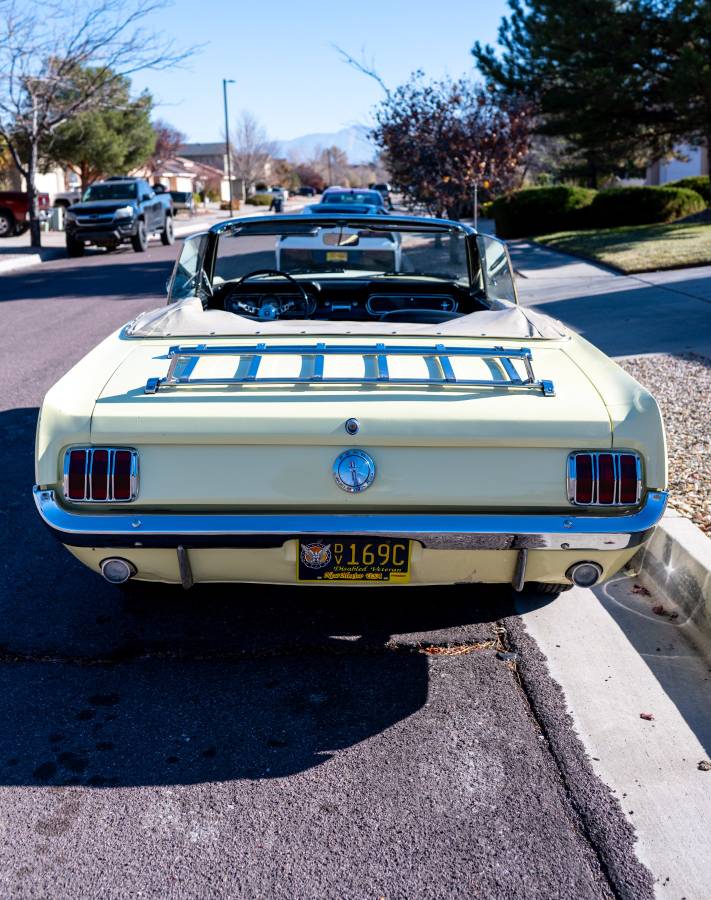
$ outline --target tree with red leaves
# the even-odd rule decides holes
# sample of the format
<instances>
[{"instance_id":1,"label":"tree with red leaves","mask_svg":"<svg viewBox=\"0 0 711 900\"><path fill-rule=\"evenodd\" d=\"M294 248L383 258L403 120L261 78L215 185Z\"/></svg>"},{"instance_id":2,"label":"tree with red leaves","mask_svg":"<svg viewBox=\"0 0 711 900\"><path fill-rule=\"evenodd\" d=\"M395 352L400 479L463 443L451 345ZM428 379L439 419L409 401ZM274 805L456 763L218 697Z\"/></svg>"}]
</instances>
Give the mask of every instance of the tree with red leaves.
<instances>
[{"instance_id":1,"label":"tree with red leaves","mask_svg":"<svg viewBox=\"0 0 711 900\"><path fill-rule=\"evenodd\" d=\"M186 136L181 132L165 121L159 119L154 122L152 126L156 137L155 148L148 165L153 173L167 160L175 157L179 148L186 140Z\"/></svg>"},{"instance_id":2,"label":"tree with red leaves","mask_svg":"<svg viewBox=\"0 0 711 900\"><path fill-rule=\"evenodd\" d=\"M533 115L532 106L522 101L497 99L484 88L465 79L425 82L423 72L417 72L410 81L391 92L376 110L376 124L371 136L384 153L393 182L399 186L409 206L423 205L434 215L459 218L465 206L471 205L475 182L493 192L509 190L518 180L529 149Z\"/></svg>"}]
</instances>

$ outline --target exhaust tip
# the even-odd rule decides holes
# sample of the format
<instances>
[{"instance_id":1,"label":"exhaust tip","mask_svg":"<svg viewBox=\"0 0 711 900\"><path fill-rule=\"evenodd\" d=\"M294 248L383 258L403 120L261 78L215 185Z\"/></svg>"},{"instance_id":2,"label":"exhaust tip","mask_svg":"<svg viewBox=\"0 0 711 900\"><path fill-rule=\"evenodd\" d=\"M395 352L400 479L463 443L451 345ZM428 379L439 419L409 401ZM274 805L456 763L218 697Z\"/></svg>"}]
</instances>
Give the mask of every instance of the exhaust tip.
<instances>
[{"instance_id":1,"label":"exhaust tip","mask_svg":"<svg viewBox=\"0 0 711 900\"><path fill-rule=\"evenodd\" d=\"M123 558L109 558L102 561L100 564L101 573L106 581L112 584L123 584L136 574L136 569L134 565Z\"/></svg>"},{"instance_id":2,"label":"exhaust tip","mask_svg":"<svg viewBox=\"0 0 711 900\"><path fill-rule=\"evenodd\" d=\"M603 571L601 566L595 562L583 561L571 566L566 572L566 576L577 586L585 588L589 588L593 586L601 579Z\"/></svg>"}]
</instances>

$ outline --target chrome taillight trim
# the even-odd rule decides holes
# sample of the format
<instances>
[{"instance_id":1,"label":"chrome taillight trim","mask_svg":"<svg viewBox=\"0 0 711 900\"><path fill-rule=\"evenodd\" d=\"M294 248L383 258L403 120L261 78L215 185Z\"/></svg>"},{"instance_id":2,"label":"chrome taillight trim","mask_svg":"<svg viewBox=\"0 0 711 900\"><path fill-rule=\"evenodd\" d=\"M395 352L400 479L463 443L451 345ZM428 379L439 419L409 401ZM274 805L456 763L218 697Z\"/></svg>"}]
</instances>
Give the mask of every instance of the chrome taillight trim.
<instances>
[{"instance_id":1,"label":"chrome taillight trim","mask_svg":"<svg viewBox=\"0 0 711 900\"><path fill-rule=\"evenodd\" d=\"M629 507L638 505L642 498L643 482L641 457L633 450L602 450L600 451L573 451L568 457L566 470L567 496L570 503L577 506L599 506L603 507L622 506ZM576 500L577 490L577 459L582 456L590 457L592 466L592 498L590 502L580 503ZM599 456L612 456L614 472L614 492L612 502L607 503L599 501ZM621 456L633 456L636 464L636 492L634 502L620 500L621 488Z\"/></svg>"},{"instance_id":2,"label":"chrome taillight trim","mask_svg":"<svg viewBox=\"0 0 711 900\"><path fill-rule=\"evenodd\" d=\"M104 503L119 504L132 502L137 498L139 490L139 479L138 450L128 447L112 447L100 446L92 447L72 446L65 449L63 468L63 497L70 503ZM87 453L84 475L84 492L82 498L74 498L69 496L69 470L71 453L77 451ZM91 476L93 465L95 451L108 451L106 497L101 499L95 499L91 496L92 488ZM125 498L115 498L115 469L116 453L120 451L127 451L131 454L130 459L129 482L129 496Z\"/></svg>"}]
</instances>

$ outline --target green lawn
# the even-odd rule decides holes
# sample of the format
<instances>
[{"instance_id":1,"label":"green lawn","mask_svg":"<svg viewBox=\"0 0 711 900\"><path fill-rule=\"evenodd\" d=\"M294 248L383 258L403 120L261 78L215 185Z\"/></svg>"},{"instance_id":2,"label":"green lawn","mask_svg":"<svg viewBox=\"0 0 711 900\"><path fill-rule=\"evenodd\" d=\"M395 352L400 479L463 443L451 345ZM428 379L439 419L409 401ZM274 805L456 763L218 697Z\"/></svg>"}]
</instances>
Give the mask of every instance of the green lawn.
<instances>
[{"instance_id":1,"label":"green lawn","mask_svg":"<svg viewBox=\"0 0 711 900\"><path fill-rule=\"evenodd\" d=\"M535 240L552 248L604 263L625 273L636 273L664 269L672 269L711 263L711 224L689 223L670 224L578 231L560 232L536 237Z\"/></svg>"}]
</instances>

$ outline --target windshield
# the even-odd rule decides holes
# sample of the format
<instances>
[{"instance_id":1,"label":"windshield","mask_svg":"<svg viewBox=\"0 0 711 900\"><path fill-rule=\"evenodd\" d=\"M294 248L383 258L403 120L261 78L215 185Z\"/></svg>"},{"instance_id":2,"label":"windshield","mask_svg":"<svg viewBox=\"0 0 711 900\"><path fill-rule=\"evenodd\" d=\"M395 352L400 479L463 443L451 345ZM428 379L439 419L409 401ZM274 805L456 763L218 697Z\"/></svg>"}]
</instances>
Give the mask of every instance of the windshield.
<instances>
[{"instance_id":1,"label":"windshield","mask_svg":"<svg viewBox=\"0 0 711 900\"><path fill-rule=\"evenodd\" d=\"M334 226L334 225L291 228L296 233L288 233L286 225L282 234L224 233L219 237L212 280L213 287L260 269L277 270L297 277L320 276L335 274L357 277L384 276L406 280L412 276L469 285L467 256L463 234L458 230L439 232L387 228L385 216L382 227L379 222L371 227Z\"/></svg>"},{"instance_id":2,"label":"windshield","mask_svg":"<svg viewBox=\"0 0 711 900\"><path fill-rule=\"evenodd\" d=\"M93 185L86 190L83 196L83 201L116 200L128 200L137 198L137 185L134 183L122 183L105 183Z\"/></svg>"}]
</instances>

